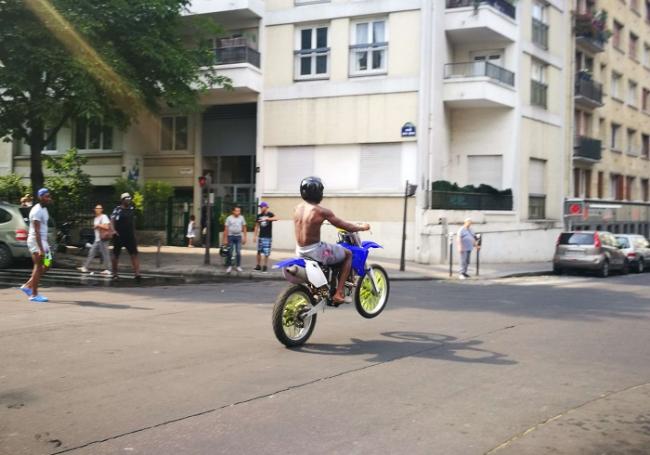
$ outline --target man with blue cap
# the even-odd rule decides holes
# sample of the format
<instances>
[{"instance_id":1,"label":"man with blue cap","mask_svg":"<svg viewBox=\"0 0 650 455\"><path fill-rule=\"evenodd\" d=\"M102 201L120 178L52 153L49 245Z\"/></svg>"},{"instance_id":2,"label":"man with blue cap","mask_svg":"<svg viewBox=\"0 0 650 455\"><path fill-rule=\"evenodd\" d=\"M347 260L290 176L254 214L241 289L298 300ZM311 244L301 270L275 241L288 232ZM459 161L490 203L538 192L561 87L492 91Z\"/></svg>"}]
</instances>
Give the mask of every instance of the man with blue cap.
<instances>
[{"instance_id":1,"label":"man with blue cap","mask_svg":"<svg viewBox=\"0 0 650 455\"><path fill-rule=\"evenodd\" d=\"M30 278L20 289L28 296L30 301L40 303L48 302L48 298L38 293L38 285L41 278L51 265L52 257L48 241L48 229L49 213L47 207L53 202L48 188L41 188L37 193L39 203L33 206L29 214L29 230L27 242L28 249L32 255L34 266L32 274Z\"/></svg>"}]
</instances>

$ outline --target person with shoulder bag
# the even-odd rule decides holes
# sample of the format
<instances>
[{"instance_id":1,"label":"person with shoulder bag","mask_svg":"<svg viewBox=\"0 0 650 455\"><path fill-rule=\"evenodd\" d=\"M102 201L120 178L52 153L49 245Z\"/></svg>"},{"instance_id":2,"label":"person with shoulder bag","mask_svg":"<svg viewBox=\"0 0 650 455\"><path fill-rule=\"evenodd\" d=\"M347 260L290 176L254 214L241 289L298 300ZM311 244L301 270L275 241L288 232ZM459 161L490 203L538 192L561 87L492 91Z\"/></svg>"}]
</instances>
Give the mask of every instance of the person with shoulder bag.
<instances>
[{"instance_id":1,"label":"person with shoulder bag","mask_svg":"<svg viewBox=\"0 0 650 455\"><path fill-rule=\"evenodd\" d=\"M83 266L78 269L83 273L88 273L89 269L88 268L91 262L96 256L98 252L101 254L103 263L105 268L101 273L102 275L111 276L112 274L109 269L110 263L110 259L108 251L108 244L115 234L112 227L109 219L107 215L103 213L103 207L100 203L95 206L95 216L93 221L93 225L95 233L95 240L89 252L88 258Z\"/></svg>"}]
</instances>

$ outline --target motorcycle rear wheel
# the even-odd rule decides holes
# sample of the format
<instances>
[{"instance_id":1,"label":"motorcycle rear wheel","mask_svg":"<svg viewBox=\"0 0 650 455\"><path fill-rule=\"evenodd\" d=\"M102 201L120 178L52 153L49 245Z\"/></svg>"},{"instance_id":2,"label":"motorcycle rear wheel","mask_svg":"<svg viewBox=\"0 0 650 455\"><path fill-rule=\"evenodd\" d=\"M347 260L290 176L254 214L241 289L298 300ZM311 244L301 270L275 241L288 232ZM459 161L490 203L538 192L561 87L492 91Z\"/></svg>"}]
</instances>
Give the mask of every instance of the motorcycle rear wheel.
<instances>
[{"instance_id":1,"label":"motorcycle rear wheel","mask_svg":"<svg viewBox=\"0 0 650 455\"><path fill-rule=\"evenodd\" d=\"M373 284L370 276L370 272L368 272L356 289L354 301L355 301L355 306L359 314L365 318L370 319L379 315L385 308L388 301L390 290L390 284L388 276L384 268L376 264L370 266L374 273L378 288L378 294L374 294Z\"/></svg>"},{"instance_id":2,"label":"motorcycle rear wheel","mask_svg":"<svg viewBox=\"0 0 650 455\"><path fill-rule=\"evenodd\" d=\"M302 345L309 339L315 327L317 318L316 314L303 319L297 317L302 313L309 311L314 305L314 299L303 285L293 285L284 290L278 297L273 309L272 320L273 329L276 337L281 343L290 348Z\"/></svg>"}]
</instances>

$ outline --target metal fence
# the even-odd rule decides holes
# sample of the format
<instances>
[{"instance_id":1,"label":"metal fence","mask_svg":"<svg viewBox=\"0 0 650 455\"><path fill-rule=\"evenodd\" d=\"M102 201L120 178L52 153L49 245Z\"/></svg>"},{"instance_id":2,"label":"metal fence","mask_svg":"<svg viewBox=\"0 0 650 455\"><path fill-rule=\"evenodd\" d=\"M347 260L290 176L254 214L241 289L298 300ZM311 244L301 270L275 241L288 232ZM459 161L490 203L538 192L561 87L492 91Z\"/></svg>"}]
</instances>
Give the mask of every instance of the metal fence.
<instances>
[{"instance_id":1,"label":"metal fence","mask_svg":"<svg viewBox=\"0 0 650 455\"><path fill-rule=\"evenodd\" d=\"M586 79L579 74L576 76L575 87L575 95L584 97L597 103L602 104L602 96L603 92L601 84L591 79Z\"/></svg>"},{"instance_id":2,"label":"metal fence","mask_svg":"<svg viewBox=\"0 0 650 455\"><path fill-rule=\"evenodd\" d=\"M602 141L595 139L583 136L579 136L575 138L574 145L574 157L585 158L590 160L599 161L602 157Z\"/></svg>"},{"instance_id":3,"label":"metal fence","mask_svg":"<svg viewBox=\"0 0 650 455\"><path fill-rule=\"evenodd\" d=\"M221 65L243 63L248 63L260 69L261 61L261 55L258 51L247 46L239 46L237 47L224 47L215 49L215 59L216 65Z\"/></svg>"},{"instance_id":4,"label":"metal fence","mask_svg":"<svg viewBox=\"0 0 650 455\"><path fill-rule=\"evenodd\" d=\"M488 77L510 86L514 86L514 73L490 62L480 61L473 62L451 63L444 66L444 78L449 79L461 77Z\"/></svg>"},{"instance_id":5,"label":"metal fence","mask_svg":"<svg viewBox=\"0 0 650 455\"><path fill-rule=\"evenodd\" d=\"M432 190L430 193L430 209L457 210L482 210L505 211L511 211L513 206L513 200L512 195L481 193L468 193L458 192L438 191Z\"/></svg>"},{"instance_id":6,"label":"metal fence","mask_svg":"<svg viewBox=\"0 0 650 455\"><path fill-rule=\"evenodd\" d=\"M506 0L479 0L478 4L486 4L491 6L500 12L514 19L516 18L516 8L513 4ZM446 5L448 9L463 7L476 6L477 4L477 0L447 0Z\"/></svg>"}]
</instances>

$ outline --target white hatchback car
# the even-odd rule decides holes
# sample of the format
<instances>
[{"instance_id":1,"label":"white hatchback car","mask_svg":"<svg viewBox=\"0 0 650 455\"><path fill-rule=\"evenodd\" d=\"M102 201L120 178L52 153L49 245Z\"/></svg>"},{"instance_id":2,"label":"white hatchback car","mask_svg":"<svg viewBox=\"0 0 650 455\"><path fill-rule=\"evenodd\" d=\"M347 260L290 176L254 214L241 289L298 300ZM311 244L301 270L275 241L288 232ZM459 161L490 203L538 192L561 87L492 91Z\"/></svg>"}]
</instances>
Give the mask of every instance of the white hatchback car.
<instances>
[{"instance_id":1,"label":"white hatchback car","mask_svg":"<svg viewBox=\"0 0 650 455\"><path fill-rule=\"evenodd\" d=\"M639 273L645 272L649 266L650 268L650 243L644 236L636 234L617 234L616 238L622 246L622 250L625 254L632 269Z\"/></svg>"}]
</instances>

